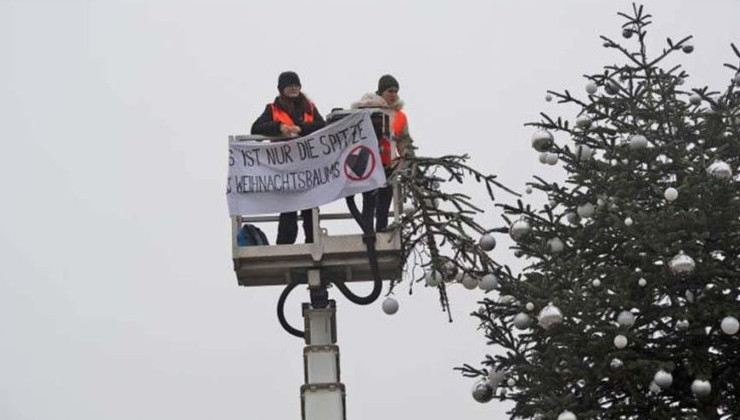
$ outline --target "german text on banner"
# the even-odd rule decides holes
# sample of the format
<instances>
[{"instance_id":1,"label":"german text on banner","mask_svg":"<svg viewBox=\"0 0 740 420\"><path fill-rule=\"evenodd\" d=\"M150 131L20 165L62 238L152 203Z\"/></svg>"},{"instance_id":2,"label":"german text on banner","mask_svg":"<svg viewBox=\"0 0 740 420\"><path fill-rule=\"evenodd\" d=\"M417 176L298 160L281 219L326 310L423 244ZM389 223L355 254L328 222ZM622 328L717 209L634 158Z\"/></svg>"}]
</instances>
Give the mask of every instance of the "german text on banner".
<instances>
[{"instance_id":1,"label":"german text on banner","mask_svg":"<svg viewBox=\"0 0 740 420\"><path fill-rule=\"evenodd\" d=\"M307 136L281 141L253 141L233 142L229 143L229 167L227 189L227 198L230 215L252 215L278 213L306 209L322 205L347 196L375 189L385 185L386 181L378 150L378 141L373 128L369 111L363 111L350 115Z\"/></svg>"}]
</instances>

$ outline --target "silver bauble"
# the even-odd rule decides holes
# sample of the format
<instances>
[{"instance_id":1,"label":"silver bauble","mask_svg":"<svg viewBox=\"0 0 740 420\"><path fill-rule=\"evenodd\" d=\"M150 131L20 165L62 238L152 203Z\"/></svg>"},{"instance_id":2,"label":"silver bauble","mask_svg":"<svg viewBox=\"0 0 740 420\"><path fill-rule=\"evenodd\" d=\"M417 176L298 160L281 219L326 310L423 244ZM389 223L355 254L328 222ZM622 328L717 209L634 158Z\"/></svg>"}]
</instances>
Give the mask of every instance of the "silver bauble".
<instances>
[{"instance_id":1,"label":"silver bauble","mask_svg":"<svg viewBox=\"0 0 740 420\"><path fill-rule=\"evenodd\" d=\"M595 207L593 204L589 203L585 203L577 207L577 214L582 218L589 218L594 215Z\"/></svg>"},{"instance_id":2,"label":"silver bauble","mask_svg":"<svg viewBox=\"0 0 740 420\"><path fill-rule=\"evenodd\" d=\"M490 402L494 395L494 388L488 381L482 380L475 383L471 391L473 397L477 402L481 403L485 403Z\"/></svg>"},{"instance_id":3,"label":"silver bauble","mask_svg":"<svg viewBox=\"0 0 740 420\"><path fill-rule=\"evenodd\" d=\"M624 364L621 359L617 358L615 358L611 360L610 364L610 368L615 369L615 370L618 369L622 368L624 365Z\"/></svg>"},{"instance_id":4,"label":"silver bauble","mask_svg":"<svg viewBox=\"0 0 740 420\"><path fill-rule=\"evenodd\" d=\"M516 384L516 380L513 378L509 378L507 381L507 386L510 387L514 387Z\"/></svg>"},{"instance_id":5,"label":"silver bauble","mask_svg":"<svg viewBox=\"0 0 740 420\"><path fill-rule=\"evenodd\" d=\"M626 219L625 217L624 224L629 227L633 225L633 219L629 217L627 217Z\"/></svg>"},{"instance_id":6,"label":"silver bauble","mask_svg":"<svg viewBox=\"0 0 740 420\"><path fill-rule=\"evenodd\" d=\"M427 286L434 287L438 287L442 282L442 274L435 270L427 270L425 273L424 278Z\"/></svg>"},{"instance_id":7,"label":"silver bauble","mask_svg":"<svg viewBox=\"0 0 740 420\"><path fill-rule=\"evenodd\" d=\"M538 322L541 327L547 330L558 324L562 322L563 318L562 312L556 306L548 305L541 309L538 315Z\"/></svg>"},{"instance_id":8,"label":"silver bauble","mask_svg":"<svg viewBox=\"0 0 740 420\"><path fill-rule=\"evenodd\" d=\"M556 153L547 153L546 159L546 163L549 165L554 165L558 163L559 157Z\"/></svg>"},{"instance_id":9,"label":"silver bauble","mask_svg":"<svg viewBox=\"0 0 740 420\"><path fill-rule=\"evenodd\" d=\"M514 317L513 322L514 326L519 329L523 330L527 328L531 325L531 319L529 315L523 312L520 312Z\"/></svg>"},{"instance_id":10,"label":"silver bauble","mask_svg":"<svg viewBox=\"0 0 740 420\"><path fill-rule=\"evenodd\" d=\"M531 227L528 221L523 218L521 218L514 221L511 225L509 231L510 236L513 240L518 241L522 239L526 235L531 231Z\"/></svg>"},{"instance_id":11,"label":"silver bauble","mask_svg":"<svg viewBox=\"0 0 740 420\"><path fill-rule=\"evenodd\" d=\"M683 52L687 54L693 53L694 47L695 46L688 44L682 47Z\"/></svg>"},{"instance_id":12,"label":"silver bauble","mask_svg":"<svg viewBox=\"0 0 740 420\"><path fill-rule=\"evenodd\" d=\"M407 216L408 216L414 213L416 209L416 206L412 203L407 203L403 205L403 213Z\"/></svg>"},{"instance_id":13,"label":"silver bauble","mask_svg":"<svg viewBox=\"0 0 740 420\"><path fill-rule=\"evenodd\" d=\"M737 333L740 329L740 324L737 318L730 316L726 316L721 322L721 328L724 333L728 335L733 335Z\"/></svg>"},{"instance_id":14,"label":"silver bauble","mask_svg":"<svg viewBox=\"0 0 740 420\"><path fill-rule=\"evenodd\" d=\"M548 102L552 101L552 95L548 94L545 96L545 100Z\"/></svg>"},{"instance_id":15,"label":"silver bauble","mask_svg":"<svg viewBox=\"0 0 740 420\"><path fill-rule=\"evenodd\" d=\"M561 412L557 418L557 420L577 420L577 416L575 414L571 412L566 410L566 411Z\"/></svg>"},{"instance_id":16,"label":"silver bauble","mask_svg":"<svg viewBox=\"0 0 740 420\"><path fill-rule=\"evenodd\" d=\"M622 349L626 347L628 344L628 340L625 336L620 334L620 335L615 336L614 341L613 339L614 344L618 349Z\"/></svg>"},{"instance_id":17,"label":"silver bauble","mask_svg":"<svg viewBox=\"0 0 740 420\"><path fill-rule=\"evenodd\" d=\"M471 290L472 290L478 287L478 279L466 273L462 275L462 279L460 282L466 289Z\"/></svg>"},{"instance_id":18,"label":"silver bauble","mask_svg":"<svg viewBox=\"0 0 740 420\"><path fill-rule=\"evenodd\" d=\"M601 281L598 279L594 279L592 282L592 286L597 288L601 286Z\"/></svg>"},{"instance_id":19,"label":"silver bauble","mask_svg":"<svg viewBox=\"0 0 740 420\"><path fill-rule=\"evenodd\" d=\"M490 291L495 289L498 285L498 279L494 274L488 273L483 276L480 280L478 284L479 288L485 291Z\"/></svg>"},{"instance_id":20,"label":"silver bauble","mask_svg":"<svg viewBox=\"0 0 740 420\"><path fill-rule=\"evenodd\" d=\"M590 95L595 94L598 88L595 82L588 82L585 87L586 92Z\"/></svg>"},{"instance_id":21,"label":"silver bauble","mask_svg":"<svg viewBox=\"0 0 740 420\"><path fill-rule=\"evenodd\" d=\"M387 314L391 315L395 314L398 310L399 309L399 305L397 301L393 298L391 297L387 297L382 303L382 310Z\"/></svg>"},{"instance_id":22,"label":"silver bauble","mask_svg":"<svg viewBox=\"0 0 740 420\"><path fill-rule=\"evenodd\" d=\"M533 191L531 187L527 186L525 190L526 194L531 194Z\"/></svg>"},{"instance_id":23,"label":"silver bauble","mask_svg":"<svg viewBox=\"0 0 740 420\"><path fill-rule=\"evenodd\" d=\"M693 105L697 105L700 104L702 99L698 94L694 93L695 94L691 94L689 98L689 102Z\"/></svg>"},{"instance_id":24,"label":"silver bauble","mask_svg":"<svg viewBox=\"0 0 740 420\"><path fill-rule=\"evenodd\" d=\"M687 276L691 274L694 270L696 265L694 260L690 257L681 251L670 260L668 265L670 269L673 274L683 276Z\"/></svg>"},{"instance_id":25,"label":"silver bauble","mask_svg":"<svg viewBox=\"0 0 740 420\"><path fill-rule=\"evenodd\" d=\"M592 123L592 120L590 116L586 115L582 115L578 117L577 118L575 122L576 126L581 128L586 129L590 127Z\"/></svg>"},{"instance_id":26,"label":"silver bauble","mask_svg":"<svg viewBox=\"0 0 740 420\"><path fill-rule=\"evenodd\" d=\"M711 385L709 381L701 379L695 379L691 385L691 391L698 397L704 397L708 396L711 392Z\"/></svg>"},{"instance_id":27,"label":"silver bauble","mask_svg":"<svg viewBox=\"0 0 740 420\"><path fill-rule=\"evenodd\" d=\"M672 374L661 369L655 373L653 380L655 384L662 388L668 388L672 385L673 379Z\"/></svg>"},{"instance_id":28,"label":"silver bauble","mask_svg":"<svg viewBox=\"0 0 740 420\"><path fill-rule=\"evenodd\" d=\"M488 234L483 234L485 235L482 235L479 241L479 245L482 250L486 251L490 251L494 249L496 245L496 243L495 239L492 235Z\"/></svg>"},{"instance_id":29,"label":"silver bauble","mask_svg":"<svg viewBox=\"0 0 740 420\"><path fill-rule=\"evenodd\" d=\"M641 150L647 148L649 143L645 136L638 134L630 137L629 141L629 145L630 149L635 150Z\"/></svg>"},{"instance_id":30,"label":"silver bauble","mask_svg":"<svg viewBox=\"0 0 740 420\"><path fill-rule=\"evenodd\" d=\"M576 225L580 223L581 219L575 212L570 212L566 214L566 218L569 223L573 225Z\"/></svg>"},{"instance_id":31,"label":"silver bauble","mask_svg":"<svg viewBox=\"0 0 740 420\"><path fill-rule=\"evenodd\" d=\"M539 154L539 159L540 163L545 164L547 163L547 156L550 154L546 152L543 152Z\"/></svg>"},{"instance_id":32,"label":"silver bauble","mask_svg":"<svg viewBox=\"0 0 740 420\"><path fill-rule=\"evenodd\" d=\"M574 154L575 154L577 160L582 161L586 161L590 160L593 154L593 150L589 146L584 144L585 145L577 145L575 148Z\"/></svg>"},{"instance_id":33,"label":"silver bauble","mask_svg":"<svg viewBox=\"0 0 740 420\"><path fill-rule=\"evenodd\" d=\"M640 278L638 281L638 285L641 287L645 287L647 284L647 280L644 278Z\"/></svg>"},{"instance_id":34,"label":"silver bauble","mask_svg":"<svg viewBox=\"0 0 740 420\"><path fill-rule=\"evenodd\" d=\"M710 165L707 169L707 174L712 177L716 179L723 180L728 180L732 178L733 172L729 164L725 162L721 161L716 161Z\"/></svg>"},{"instance_id":35,"label":"silver bauble","mask_svg":"<svg viewBox=\"0 0 740 420\"><path fill-rule=\"evenodd\" d=\"M672 187L668 187L664 192L664 196L666 200L670 202L675 201L678 197L678 190Z\"/></svg>"},{"instance_id":36,"label":"silver bauble","mask_svg":"<svg viewBox=\"0 0 740 420\"><path fill-rule=\"evenodd\" d=\"M609 80L605 85L605 92L611 95L615 95L620 92L619 91L621 87L619 83L615 82L616 81Z\"/></svg>"},{"instance_id":37,"label":"silver bauble","mask_svg":"<svg viewBox=\"0 0 740 420\"><path fill-rule=\"evenodd\" d=\"M676 323L676 328L680 330L685 330L689 328L690 324L688 320L678 320Z\"/></svg>"},{"instance_id":38,"label":"silver bauble","mask_svg":"<svg viewBox=\"0 0 740 420\"><path fill-rule=\"evenodd\" d=\"M554 137L549 131L545 130L537 130L533 135L531 140L532 146L534 149L540 152L544 152L550 149L554 143Z\"/></svg>"},{"instance_id":39,"label":"silver bauble","mask_svg":"<svg viewBox=\"0 0 740 420\"><path fill-rule=\"evenodd\" d=\"M630 29L625 28L622 32L622 36L627 39L631 38L633 34L633 31Z\"/></svg>"},{"instance_id":40,"label":"silver bauble","mask_svg":"<svg viewBox=\"0 0 740 420\"><path fill-rule=\"evenodd\" d=\"M525 306L525 308L529 311L530 311L534 310L535 306L533 302L527 302Z\"/></svg>"},{"instance_id":41,"label":"silver bauble","mask_svg":"<svg viewBox=\"0 0 740 420\"><path fill-rule=\"evenodd\" d=\"M549 251L553 254L557 254L563 251L564 249L564 244L558 237L548 240L547 245Z\"/></svg>"},{"instance_id":42,"label":"silver bauble","mask_svg":"<svg viewBox=\"0 0 740 420\"><path fill-rule=\"evenodd\" d=\"M636 317L629 311L623 311L618 314L617 321L620 325L627 328L630 328L634 325Z\"/></svg>"}]
</instances>

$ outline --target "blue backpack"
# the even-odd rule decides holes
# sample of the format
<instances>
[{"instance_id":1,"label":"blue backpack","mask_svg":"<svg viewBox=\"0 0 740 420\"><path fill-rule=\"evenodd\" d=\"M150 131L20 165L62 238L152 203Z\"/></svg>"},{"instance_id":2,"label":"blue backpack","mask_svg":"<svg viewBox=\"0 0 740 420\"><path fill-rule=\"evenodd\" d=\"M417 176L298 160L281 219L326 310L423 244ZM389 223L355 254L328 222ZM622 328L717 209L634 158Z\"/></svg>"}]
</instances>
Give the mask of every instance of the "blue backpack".
<instances>
[{"instance_id":1,"label":"blue backpack","mask_svg":"<svg viewBox=\"0 0 740 420\"><path fill-rule=\"evenodd\" d=\"M257 227L251 224L244 224L241 228L237 234L237 246L252 246L269 245L269 241L263 231Z\"/></svg>"}]
</instances>

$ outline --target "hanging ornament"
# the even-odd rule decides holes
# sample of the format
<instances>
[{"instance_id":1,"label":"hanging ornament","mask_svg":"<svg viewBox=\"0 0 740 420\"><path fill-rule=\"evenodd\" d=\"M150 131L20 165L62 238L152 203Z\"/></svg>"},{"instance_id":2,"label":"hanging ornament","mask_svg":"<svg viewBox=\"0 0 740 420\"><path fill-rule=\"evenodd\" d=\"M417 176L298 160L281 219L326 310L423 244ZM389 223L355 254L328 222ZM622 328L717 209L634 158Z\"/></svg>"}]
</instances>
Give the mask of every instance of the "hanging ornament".
<instances>
[{"instance_id":1,"label":"hanging ornament","mask_svg":"<svg viewBox=\"0 0 740 420\"><path fill-rule=\"evenodd\" d=\"M513 240L518 241L530 232L531 228L530 224L525 218L520 218L512 223L510 227L509 234Z\"/></svg>"},{"instance_id":2,"label":"hanging ornament","mask_svg":"<svg viewBox=\"0 0 740 420\"><path fill-rule=\"evenodd\" d=\"M383 302L382 305L382 309L386 314L391 315L395 314L398 310L399 308L399 304L395 299L391 297L387 297Z\"/></svg>"},{"instance_id":3,"label":"hanging ornament","mask_svg":"<svg viewBox=\"0 0 740 420\"><path fill-rule=\"evenodd\" d=\"M641 287L645 287L647 284L647 280L644 278L640 278L638 281L638 285Z\"/></svg>"},{"instance_id":4,"label":"hanging ornament","mask_svg":"<svg viewBox=\"0 0 740 420\"><path fill-rule=\"evenodd\" d=\"M485 403L490 402L494 395L494 388L489 382L484 380L480 380L473 385L471 392L473 397L477 402L481 403Z\"/></svg>"},{"instance_id":5,"label":"hanging ornament","mask_svg":"<svg viewBox=\"0 0 740 420\"><path fill-rule=\"evenodd\" d=\"M626 310L619 313L617 318L617 322L622 326L627 328L631 328L634 324L636 319L634 315L629 311L626 311Z\"/></svg>"},{"instance_id":6,"label":"hanging ornament","mask_svg":"<svg viewBox=\"0 0 740 420\"><path fill-rule=\"evenodd\" d=\"M592 123L592 118L585 114L578 117L577 118L575 122L576 126L581 128L586 129L590 127Z\"/></svg>"},{"instance_id":7,"label":"hanging ornament","mask_svg":"<svg viewBox=\"0 0 740 420\"><path fill-rule=\"evenodd\" d=\"M597 86L594 82L588 82L585 87L586 92L590 95L592 95L595 93L596 93L598 87Z\"/></svg>"},{"instance_id":8,"label":"hanging ornament","mask_svg":"<svg viewBox=\"0 0 740 420\"><path fill-rule=\"evenodd\" d=\"M564 244L558 237L548 240L547 245L549 251L553 254L557 254L563 251L564 249Z\"/></svg>"},{"instance_id":9,"label":"hanging ornament","mask_svg":"<svg viewBox=\"0 0 740 420\"><path fill-rule=\"evenodd\" d=\"M553 199L552 198L548 200L548 205L551 209L555 207L557 204L557 202Z\"/></svg>"},{"instance_id":10,"label":"hanging ornament","mask_svg":"<svg viewBox=\"0 0 740 420\"><path fill-rule=\"evenodd\" d=\"M525 308L529 311L530 311L534 310L535 306L533 302L527 302L525 306Z\"/></svg>"},{"instance_id":11,"label":"hanging ornament","mask_svg":"<svg viewBox=\"0 0 740 420\"><path fill-rule=\"evenodd\" d=\"M694 49L693 45L689 44L682 46L682 48L683 52L687 54L688 54L692 53Z\"/></svg>"},{"instance_id":12,"label":"hanging ornament","mask_svg":"<svg viewBox=\"0 0 740 420\"><path fill-rule=\"evenodd\" d=\"M539 323L540 326L547 330L553 327L553 326L562 322L563 318L562 312L555 306L549 304L541 309L538 315Z\"/></svg>"},{"instance_id":13,"label":"hanging ornament","mask_svg":"<svg viewBox=\"0 0 740 420\"><path fill-rule=\"evenodd\" d=\"M478 280L474 277L466 273L464 274L463 274L461 282L464 287L468 290L472 290L478 287Z\"/></svg>"},{"instance_id":14,"label":"hanging ornament","mask_svg":"<svg viewBox=\"0 0 740 420\"><path fill-rule=\"evenodd\" d=\"M488 234L483 234L485 235L482 235L479 241L479 245L482 250L486 251L490 251L494 249L496 245L496 243L495 239L492 235Z\"/></svg>"},{"instance_id":15,"label":"hanging ornament","mask_svg":"<svg viewBox=\"0 0 740 420\"><path fill-rule=\"evenodd\" d=\"M624 365L624 364L621 359L617 358L615 358L611 360L610 364L610 368L614 369L615 370L622 368Z\"/></svg>"},{"instance_id":16,"label":"hanging ornament","mask_svg":"<svg viewBox=\"0 0 740 420\"><path fill-rule=\"evenodd\" d=\"M575 225L579 224L581 219L580 218L575 212L568 212L566 215L566 219L571 225Z\"/></svg>"},{"instance_id":17,"label":"hanging ornament","mask_svg":"<svg viewBox=\"0 0 740 420\"><path fill-rule=\"evenodd\" d=\"M478 283L478 287L483 290L487 292L495 289L498 285L498 279L494 274L488 273L483 276Z\"/></svg>"},{"instance_id":18,"label":"hanging ornament","mask_svg":"<svg viewBox=\"0 0 740 420\"><path fill-rule=\"evenodd\" d=\"M626 39L628 39L632 37L633 33L634 32L630 29L626 28L622 30L622 36Z\"/></svg>"},{"instance_id":19,"label":"hanging ornament","mask_svg":"<svg viewBox=\"0 0 740 420\"><path fill-rule=\"evenodd\" d=\"M407 216L409 216L415 212L416 208L414 204L412 203L405 203L403 207L403 213Z\"/></svg>"},{"instance_id":20,"label":"hanging ornament","mask_svg":"<svg viewBox=\"0 0 740 420\"><path fill-rule=\"evenodd\" d=\"M527 328L531 325L531 319L529 315L523 312L520 312L514 317L513 322L514 326L519 329L523 330Z\"/></svg>"},{"instance_id":21,"label":"hanging ornament","mask_svg":"<svg viewBox=\"0 0 740 420\"><path fill-rule=\"evenodd\" d=\"M728 180L732 178L733 172L729 164L723 161L716 161L707 168L707 174L712 177L716 179L723 180Z\"/></svg>"},{"instance_id":22,"label":"hanging ornament","mask_svg":"<svg viewBox=\"0 0 740 420\"><path fill-rule=\"evenodd\" d=\"M670 269L673 274L677 275L686 276L691 274L694 270L696 265L694 259L687 255L682 251L681 251L671 259L668 264Z\"/></svg>"},{"instance_id":23,"label":"hanging ornament","mask_svg":"<svg viewBox=\"0 0 740 420\"><path fill-rule=\"evenodd\" d=\"M556 153L547 153L546 159L546 163L550 165L554 165L558 163L559 157Z\"/></svg>"},{"instance_id":24,"label":"hanging ornament","mask_svg":"<svg viewBox=\"0 0 740 420\"><path fill-rule=\"evenodd\" d=\"M432 287L438 287L442 282L442 274L435 270L427 270L425 273L424 278L427 286Z\"/></svg>"},{"instance_id":25,"label":"hanging ornament","mask_svg":"<svg viewBox=\"0 0 740 420\"><path fill-rule=\"evenodd\" d=\"M737 333L740 329L740 324L737 318L730 316L726 316L721 322L721 328L724 333L728 335L733 335Z\"/></svg>"},{"instance_id":26,"label":"hanging ornament","mask_svg":"<svg viewBox=\"0 0 740 420\"><path fill-rule=\"evenodd\" d=\"M545 164L547 163L547 158L548 154L547 152L543 152L539 154L539 159L540 163Z\"/></svg>"},{"instance_id":27,"label":"hanging ornament","mask_svg":"<svg viewBox=\"0 0 740 420\"><path fill-rule=\"evenodd\" d=\"M507 386L512 387L514 387L516 383L516 382L514 378L509 378L507 381Z\"/></svg>"},{"instance_id":28,"label":"hanging ornament","mask_svg":"<svg viewBox=\"0 0 740 420\"><path fill-rule=\"evenodd\" d=\"M566 411L561 412L558 417L557 420L577 420L577 418L575 414L571 412L566 410Z\"/></svg>"},{"instance_id":29,"label":"hanging ornament","mask_svg":"<svg viewBox=\"0 0 740 420\"><path fill-rule=\"evenodd\" d=\"M584 145L577 145L575 148L575 155L578 161L586 161L590 160L593 154L593 149L591 149L588 145L582 144Z\"/></svg>"},{"instance_id":30,"label":"hanging ornament","mask_svg":"<svg viewBox=\"0 0 740 420\"><path fill-rule=\"evenodd\" d=\"M553 98L552 99L552 95L548 94L545 96L545 100L548 102L551 102Z\"/></svg>"},{"instance_id":31,"label":"hanging ornament","mask_svg":"<svg viewBox=\"0 0 740 420\"><path fill-rule=\"evenodd\" d=\"M641 150L647 148L649 144L645 136L638 134L630 137L629 140L629 145L630 149L635 150Z\"/></svg>"},{"instance_id":32,"label":"hanging ornament","mask_svg":"<svg viewBox=\"0 0 740 420\"><path fill-rule=\"evenodd\" d=\"M678 196L678 192L675 188L671 187L670 187L665 190L664 195L665 199L670 202L672 202L676 200Z\"/></svg>"},{"instance_id":33,"label":"hanging ornament","mask_svg":"<svg viewBox=\"0 0 740 420\"><path fill-rule=\"evenodd\" d=\"M693 105L698 105L700 104L702 99L698 94L694 93L695 94L691 94L689 98L689 102Z\"/></svg>"},{"instance_id":34,"label":"hanging ornament","mask_svg":"<svg viewBox=\"0 0 740 420\"><path fill-rule=\"evenodd\" d=\"M694 394L696 396L700 398L708 396L711 392L711 385L709 381L701 379L695 379L691 385L691 390Z\"/></svg>"},{"instance_id":35,"label":"hanging ornament","mask_svg":"<svg viewBox=\"0 0 740 420\"><path fill-rule=\"evenodd\" d=\"M628 338L623 335L619 335L615 336L614 341L613 339L614 344L618 349L622 349L626 347L628 343Z\"/></svg>"},{"instance_id":36,"label":"hanging ornament","mask_svg":"<svg viewBox=\"0 0 740 420\"><path fill-rule=\"evenodd\" d=\"M540 152L544 152L548 150L553 146L554 142L554 137L549 131L545 130L538 130L532 135L531 141L532 147L536 150Z\"/></svg>"},{"instance_id":37,"label":"hanging ornament","mask_svg":"<svg viewBox=\"0 0 740 420\"><path fill-rule=\"evenodd\" d=\"M654 374L653 382L661 388L665 389L670 387L673 381L673 377L672 374L661 369Z\"/></svg>"},{"instance_id":38,"label":"hanging ornament","mask_svg":"<svg viewBox=\"0 0 740 420\"><path fill-rule=\"evenodd\" d=\"M592 282L593 287L597 287L597 288L601 286L601 281L598 279L594 279Z\"/></svg>"},{"instance_id":39,"label":"hanging ornament","mask_svg":"<svg viewBox=\"0 0 740 420\"><path fill-rule=\"evenodd\" d=\"M625 217L624 224L629 227L633 225L633 219L629 217L627 217L626 219Z\"/></svg>"},{"instance_id":40,"label":"hanging ornament","mask_svg":"<svg viewBox=\"0 0 740 420\"><path fill-rule=\"evenodd\" d=\"M532 189L530 186L527 186L525 190L526 194L531 194L533 190Z\"/></svg>"},{"instance_id":41,"label":"hanging ornament","mask_svg":"<svg viewBox=\"0 0 740 420\"><path fill-rule=\"evenodd\" d=\"M689 328L690 324L688 320L680 320L676 322L676 328L680 330L685 330Z\"/></svg>"},{"instance_id":42,"label":"hanging ornament","mask_svg":"<svg viewBox=\"0 0 740 420\"><path fill-rule=\"evenodd\" d=\"M589 218L594 215L595 207L593 204L589 203L585 203L577 207L577 214L582 218Z\"/></svg>"}]
</instances>

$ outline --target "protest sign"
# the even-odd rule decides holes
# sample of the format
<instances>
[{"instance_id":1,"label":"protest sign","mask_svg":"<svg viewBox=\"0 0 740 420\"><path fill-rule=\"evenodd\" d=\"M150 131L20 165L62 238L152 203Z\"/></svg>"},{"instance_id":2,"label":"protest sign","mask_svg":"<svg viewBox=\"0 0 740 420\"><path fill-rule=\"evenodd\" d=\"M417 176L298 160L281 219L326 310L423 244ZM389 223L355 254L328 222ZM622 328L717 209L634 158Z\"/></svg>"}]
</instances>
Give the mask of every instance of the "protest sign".
<instances>
[{"instance_id":1,"label":"protest sign","mask_svg":"<svg viewBox=\"0 0 740 420\"><path fill-rule=\"evenodd\" d=\"M229 143L229 167L227 187L227 198L230 215L250 215L286 212L316 207L347 196L375 189L384 185L386 181L378 150L378 141L373 128L369 111L359 111L309 135L293 139L276 141L253 141L233 142Z\"/></svg>"}]
</instances>

